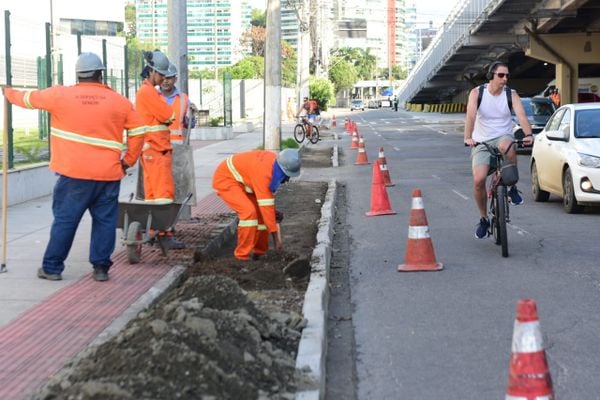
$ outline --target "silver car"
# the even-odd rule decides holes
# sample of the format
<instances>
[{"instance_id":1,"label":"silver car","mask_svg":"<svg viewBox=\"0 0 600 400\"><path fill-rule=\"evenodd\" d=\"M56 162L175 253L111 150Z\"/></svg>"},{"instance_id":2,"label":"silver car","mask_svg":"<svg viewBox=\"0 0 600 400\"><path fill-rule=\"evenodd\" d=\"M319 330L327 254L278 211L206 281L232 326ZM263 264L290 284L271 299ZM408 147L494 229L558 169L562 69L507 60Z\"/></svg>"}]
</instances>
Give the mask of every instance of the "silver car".
<instances>
[{"instance_id":1,"label":"silver car","mask_svg":"<svg viewBox=\"0 0 600 400\"><path fill-rule=\"evenodd\" d=\"M553 115L543 130L536 136L530 162L532 181L532 192L535 201L542 202L547 201L552 194L562 197L564 210L568 213L577 213L583 211L583 206L592 205L600 206L600 103L586 103L582 104L570 104L560 107Z\"/></svg>"},{"instance_id":2,"label":"silver car","mask_svg":"<svg viewBox=\"0 0 600 400\"><path fill-rule=\"evenodd\" d=\"M359 110L360 110L364 111L365 107L364 103L362 100L358 99L355 99L351 101L351 104L350 111Z\"/></svg>"}]
</instances>

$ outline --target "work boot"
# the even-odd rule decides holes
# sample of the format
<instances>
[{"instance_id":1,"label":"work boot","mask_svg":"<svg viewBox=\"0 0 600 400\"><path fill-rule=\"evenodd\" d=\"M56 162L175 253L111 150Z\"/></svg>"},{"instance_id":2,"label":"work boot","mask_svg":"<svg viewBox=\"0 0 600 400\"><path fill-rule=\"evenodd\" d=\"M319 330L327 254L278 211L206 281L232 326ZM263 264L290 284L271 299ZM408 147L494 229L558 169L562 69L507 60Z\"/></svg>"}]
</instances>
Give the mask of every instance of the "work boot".
<instances>
[{"instance_id":1,"label":"work boot","mask_svg":"<svg viewBox=\"0 0 600 400\"><path fill-rule=\"evenodd\" d=\"M93 271L93 279L100 282L106 281L109 279L108 272L107 268L102 266L94 266Z\"/></svg>"},{"instance_id":2,"label":"work boot","mask_svg":"<svg viewBox=\"0 0 600 400\"><path fill-rule=\"evenodd\" d=\"M186 247L185 243L182 242L176 239L172 236L167 236L162 239L163 243L166 248L176 250L180 249L184 249Z\"/></svg>"},{"instance_id":3,"label":"work boot","mask_svg":"<svg viewBox=\"0 0 600 400\"><path fill-rule=\"evenodd\" d=\"M37 270L37 274L38 278L43 279L54 281L62 280L62 278L61 274L53 274L45 272L43 268L41 267Z\"/></svg>"}]
</instances>

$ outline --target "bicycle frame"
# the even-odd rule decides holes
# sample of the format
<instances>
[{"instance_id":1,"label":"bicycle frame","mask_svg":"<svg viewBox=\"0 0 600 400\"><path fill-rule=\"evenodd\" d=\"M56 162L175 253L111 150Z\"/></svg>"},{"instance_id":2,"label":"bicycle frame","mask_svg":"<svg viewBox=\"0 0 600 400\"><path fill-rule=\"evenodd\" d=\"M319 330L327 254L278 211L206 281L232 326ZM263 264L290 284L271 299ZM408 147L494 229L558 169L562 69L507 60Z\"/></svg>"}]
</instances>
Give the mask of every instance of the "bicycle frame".
<instances>
[{"instance_id":1,"label":"bicycle frame","mask_svg":"<svg viewBox=\"0 0 600 400\"><path fill-rule=\"evenodd\" d=\"M506 227L510 220L510 213L508 197L508 189L502 179L501 172L501 167L504 160L505 153L496 147L484 142L478 144L484 145L490 153L490 157L495 158L495 166L491 167L488 173L491 177L487 185L487 195L489 200L490 229L488 233L494 236L496 245L501 245L502 253L502 257L508 257L508 240ZM505 152L509 151L514 144L522 144L522 140L513 140Z\"/></svg>"}]
</instances>

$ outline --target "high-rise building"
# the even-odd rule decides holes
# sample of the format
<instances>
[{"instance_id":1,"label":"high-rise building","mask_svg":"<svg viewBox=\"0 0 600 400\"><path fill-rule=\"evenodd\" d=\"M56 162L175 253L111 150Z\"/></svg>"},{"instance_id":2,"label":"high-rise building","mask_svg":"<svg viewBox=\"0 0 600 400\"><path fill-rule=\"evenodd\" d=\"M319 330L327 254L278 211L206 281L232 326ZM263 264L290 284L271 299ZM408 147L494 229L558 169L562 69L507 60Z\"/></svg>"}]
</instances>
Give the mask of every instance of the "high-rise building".
<instances>
[{"instance_id":1,"label":"high-rise building","mask_svg":"<svg viewBox=\"0 0 600 400\"><path fill-rule=\"evenodd\" d=\"M251 15L251 6L248 0L204 0L187 0L188 62L189 71L208 69L216 69L234 64L245 56L249 50L241 45L242 34L250 27ZM168 45L168 0L135 0L137 37L142 43L150 43L166 52Z\"/></svg>"}]
</instances>

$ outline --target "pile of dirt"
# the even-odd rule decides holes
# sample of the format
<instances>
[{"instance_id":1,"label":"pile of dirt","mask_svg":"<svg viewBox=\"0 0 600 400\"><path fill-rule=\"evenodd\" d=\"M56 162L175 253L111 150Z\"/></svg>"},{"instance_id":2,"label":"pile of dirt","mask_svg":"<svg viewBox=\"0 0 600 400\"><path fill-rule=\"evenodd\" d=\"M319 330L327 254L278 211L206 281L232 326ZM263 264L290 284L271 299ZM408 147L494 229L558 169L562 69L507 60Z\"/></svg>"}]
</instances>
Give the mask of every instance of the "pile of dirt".
<instances>
[{"instance_id":1,"label":"pile of dirt","mask_svg":"<svg viewBox=\"0 0 600 400\"><path fill-rule=\"evenodd\" d=\"M215 259L203 260L189 266L183 284L169 293L156 305L143 313L111 340L87 351L53 377L34 399L76 399L80 400L145 399L293 399L297 387L306 379L295 371L295 360L302 329L306 322L301 315L302 302L310 271L309 261L315 244L320 212L327 188L327 183L298 182L281 187L276 198L276 206L286 214L282 225L284 252L270 251L258 260L240 263L231 256L235 243L229 243Z\"/></svg>"}]
</instances>

